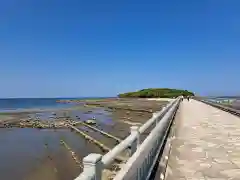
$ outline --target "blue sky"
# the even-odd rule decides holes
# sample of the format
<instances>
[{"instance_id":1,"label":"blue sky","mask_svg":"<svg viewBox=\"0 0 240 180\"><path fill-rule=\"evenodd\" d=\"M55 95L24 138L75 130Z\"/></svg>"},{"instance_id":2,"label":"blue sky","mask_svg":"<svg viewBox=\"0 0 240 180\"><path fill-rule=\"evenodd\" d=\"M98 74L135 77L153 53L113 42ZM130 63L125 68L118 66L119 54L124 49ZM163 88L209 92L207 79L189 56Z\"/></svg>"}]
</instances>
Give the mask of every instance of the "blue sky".
<instances>
[{"instance_id":1,"label":"blue sky","mask_svg":"<svg viewBox=\"0 0 240 180\"><path fill-rule=\"evenodd\" d=\"M171 0L167 1L155 0L144 1L140 0L123 0L119 1L107 0L98 1L94 0L83 1L79 0L9 0L0 2L0 97L45 97L68 96L113 96L120 92L131 91L151 87L164 87L188 89L202 95L240 94L240 85L239 81L240 73L240 0L203 0L199 1L187 0Z\"/></svg>"}]
</instances>

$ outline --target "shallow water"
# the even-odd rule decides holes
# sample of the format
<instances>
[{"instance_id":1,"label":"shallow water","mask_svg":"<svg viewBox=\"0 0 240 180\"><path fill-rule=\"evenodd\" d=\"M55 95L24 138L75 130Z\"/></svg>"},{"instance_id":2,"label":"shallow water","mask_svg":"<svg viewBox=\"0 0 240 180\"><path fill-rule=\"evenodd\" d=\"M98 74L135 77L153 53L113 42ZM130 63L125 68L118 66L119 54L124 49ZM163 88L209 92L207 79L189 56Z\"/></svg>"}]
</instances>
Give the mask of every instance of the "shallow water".
<instances>
[{"instance_id":1,"label":"shallow water","mask_svg":"<svg viewBox=\"0 0 240 180\"><path fill-rule=\"evenodd\" d=\"M34 129L12 129L0 129L0 141L1 145L0 152L0 157L1 161L0 166L0 173L1 179L23 179L27 173L29 173L33 167L39 163L43 159L47 152L44 146L45 143L50 143L54 151L56 147L57 138L57 134L53 131L43 130L45 131Z\"/></svg>"},{"instance_id":2,"label":"shallow water","mask_svg":"<svg viewBox=\"0 0 240 180\"><path fill-rule=\"evenodd\" d=\"M6 99L0 99L0 110L1 112L5 112L9 110L19 110L37 108L63 108L72 106L72 104L60 103L57 102L58 99L59 101L59 98L10 98ZM65 98L60 98L60 99L64 99Z\"/></svg>"},{"instance_id":3,"label":"shallow water","mask_svg":"<svg viewBox=\"0 0 240 180\"><path fill-rule=\"evenodd\" d=\"M41 130L29 128L13 128L9 129L0 129L0 160L1 158L0 167L0 180L36 180L40 179L55 180L70 180L77 176L82 171L72 158L70 153L64 146L59 143L62 138L72 149L77 155L80 160L91 152L102 153L100 149L87 141L82 137L69 129L59 129L55 130L49 129L45 129ZM77 110L73 110L70 114L71 118L77 119L76 116L81 118L77 120L86 120L93 117L96 117L98 126L102 129L106 129L114 124L109 116L109 112L107 112L102 109L97 109L93 108L91 112L87 112ZM43 120L49 118L50 113L40 113L36 114Z\"/></svg>"},{"instance_id":4,"label":"shallow water","mask_svg":"<svg viewBox=\"0 0 240 180\"><path fill-rule=\"evenodd\" d=\"M222 103L222 105L228 106L234 109L239 110L240 110L240 97L235 97L231 98L227 97L229 98L213 98L207 99L214 102L218 101L222 101L226 100L224 101L232 100L232 102L225 104L227 103Z\"/></svg>"}]
</instances>

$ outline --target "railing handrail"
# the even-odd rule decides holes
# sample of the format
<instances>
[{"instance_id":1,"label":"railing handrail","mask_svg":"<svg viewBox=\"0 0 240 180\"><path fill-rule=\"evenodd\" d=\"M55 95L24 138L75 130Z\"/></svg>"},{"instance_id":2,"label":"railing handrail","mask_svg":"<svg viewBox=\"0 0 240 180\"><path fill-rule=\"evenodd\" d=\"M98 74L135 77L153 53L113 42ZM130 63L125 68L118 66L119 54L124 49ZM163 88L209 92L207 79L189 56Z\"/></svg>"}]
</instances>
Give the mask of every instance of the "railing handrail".
<instances>
[{"instance_id":1,"label":"railing handrail","mask_svg":"<svg viewBox=\"0 0 240 180\"><path fill-rule=\"evenodd\" d=\"M169 127L171 123L172 119L172 117L178 106L179 102L175 102L157 125L151 132L139 147L137 151L130 157L125 165L117 174L114 179L115 180L121 180L127 178L128 180L128 176L127 176L130 172L129 171L133 169L136 169L139 164L139 160L144 162L146 158L145 156L148 154L144 153L150 151L152 147L151 145L156 141L159 136L163 136L162 137L158 150L160 150L162 146L168 131L167 130ZM149 171L146 174L146 179L149 179L150 174L155 164L155 162L150 165ZM156 161L158 156L158 152L155 156L153 161ZM139 172L134 171L130 173L135 174ZM169 121L170 118L170 123Z\"/></svg>"},{"instance_id":2,"label":"railing handrail","mask_svg":"<svg viewBox=\"0 0 240 180\"><path fill-rule=\"evenodd\" d=\"M138 139L140 134L144 133L153 123L156 123L157 124L159 120L163 117L174 104L180 100L180 97L174 100L173 100L164 107L161 110L161 111L153 113L153 117L151 118L138 129L137 132L130 132L132 133L128 136L120 143L116 146L110 151L101 157L101 164L102 168L105 168L111 164L118 155L130 146ZM96 175L97 174L94 174L92 170L91 173L88 169L86 172L85 167L83 171L75 180L90 180L95 179Z\"/></svg>"},{"instance_id":3,"label":"railing handrail","mask_svg":"<svg viewBox=\"0 0 240 180\"><path fill-rule=\"evenodd\" d=\"M133 134L131 134L120 143L102 157L102 162L104 166L108 166L114 160L116 156L126 149L136 140L138 135L135 133ZM139 133L141 134L145 132L154 122L155 124L156 118L161 118L161 116L163 116L174 103L177 100L173 100L164 107L162 109L160 112L155 113L155 114L156 115L151 118L139 128Z\"/></svg>"},{"instance_id":4,"label":"railing handrail","mask_svg":"<svg viewBox=\"0 0 240 180\"><path fill-rule=\"evenodd\" d=\"M155 116L154 116L151 118L139 128L140 135L141 134L145 132L145 130L146 130L155 122L156 118L161 118L168 110L178 99L174 99L176 100L173 100L164 107L160 110L162 111L156 112L155 111Z\"/></svg>"}]
</instances>

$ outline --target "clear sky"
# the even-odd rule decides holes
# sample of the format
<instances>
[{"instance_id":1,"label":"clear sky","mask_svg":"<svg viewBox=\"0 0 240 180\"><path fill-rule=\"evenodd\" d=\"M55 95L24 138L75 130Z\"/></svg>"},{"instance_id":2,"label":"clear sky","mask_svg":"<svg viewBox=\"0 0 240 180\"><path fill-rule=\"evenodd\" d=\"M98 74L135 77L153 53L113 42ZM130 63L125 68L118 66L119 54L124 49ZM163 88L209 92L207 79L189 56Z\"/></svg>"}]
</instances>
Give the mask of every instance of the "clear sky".
<instances>
[{"instance_id":1,"label":"clear sky","mask_svg":"<svg viewBox=\"0 0 240 180\"><path fill-rule=\"evenodd\" d=\"M33 97L78 96L113 96L120 92L131 91L151 87L163 87L187 89L203 95L240 94L240 0L234 0L146 0L50 0L1 0L0 8L0 97Z\"/></svg>"}]
</instances>

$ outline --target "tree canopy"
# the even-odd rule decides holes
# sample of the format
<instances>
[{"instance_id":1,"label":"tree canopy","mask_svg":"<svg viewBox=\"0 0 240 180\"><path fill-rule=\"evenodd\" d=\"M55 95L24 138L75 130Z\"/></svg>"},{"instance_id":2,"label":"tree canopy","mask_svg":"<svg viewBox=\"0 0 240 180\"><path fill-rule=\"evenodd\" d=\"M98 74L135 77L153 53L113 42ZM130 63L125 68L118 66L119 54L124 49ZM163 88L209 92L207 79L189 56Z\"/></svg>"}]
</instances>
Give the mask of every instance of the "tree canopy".
<instances>
[{"instance_id":1,"label":"tree canopy","mask_svg":"<svg viewBox=\"0 0 240 180\"><path fill-rule=\"evenodd\" d=\"M182 95L185 96L194 96L194 93L186 90L175 89L165 88L147 88L149 89L144 89L134 92L130 92L119 94L118 97L123 98L172 98L177 97Z\"/></svg>"}]
</instances>

